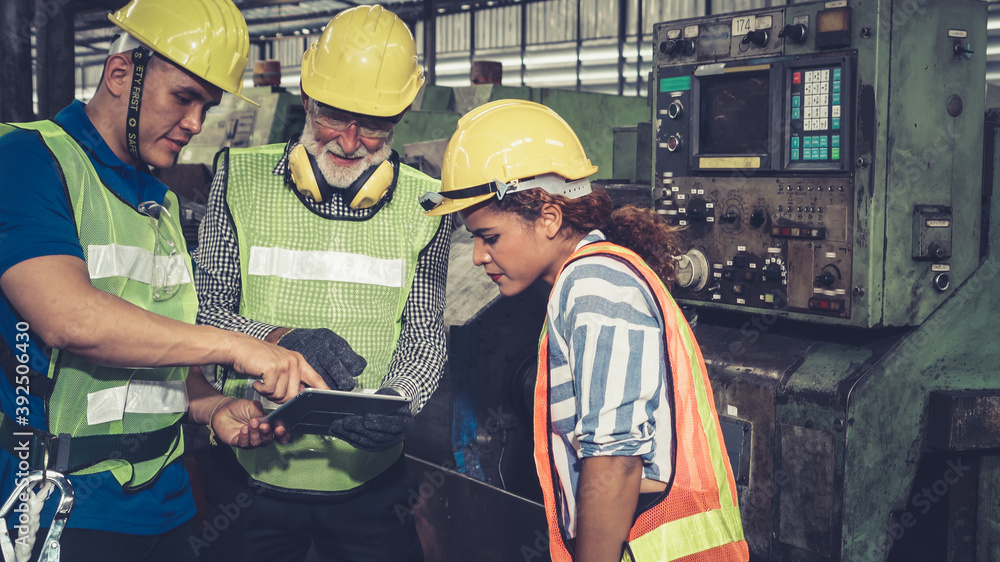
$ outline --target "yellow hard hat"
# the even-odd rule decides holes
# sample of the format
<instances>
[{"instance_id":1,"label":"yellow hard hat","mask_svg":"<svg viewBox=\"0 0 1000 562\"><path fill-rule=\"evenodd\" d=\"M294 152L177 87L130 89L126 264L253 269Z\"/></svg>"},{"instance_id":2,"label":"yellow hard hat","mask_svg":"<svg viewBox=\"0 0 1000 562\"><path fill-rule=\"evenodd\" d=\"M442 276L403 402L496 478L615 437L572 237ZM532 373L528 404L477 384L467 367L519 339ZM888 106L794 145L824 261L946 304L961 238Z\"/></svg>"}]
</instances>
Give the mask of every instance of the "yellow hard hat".
<instances>
[{"instance_id":1,"label":"yellow hard hat","mask_svg":"<svg viewBox=\"0 0 1000 562\"><path fill-rule=\"evenodd\" d=\"M244 73L249 53L249 33L243 16L231 0L131 0L127 5L108 16L109 20L151 50L210 83L253 104L258 105L241 94Z\"/></svg>"},{"instance_id":2,"label":"yellow hard hat","mask_svg":"<svg viewBox=\"0 0 1000 562\"><path fill-rule=\"evenodd\" d=\"M417 62L416 49L412 33L399 17L380 6L359 6L341 12L327 25L319 40L312 44L303 55L301 70L302 89L310 98L339 109L358 114L383 117L395 116L403 112L412 103L424 81L423 71Z\"/></svg>"},{"instance_id":3,"label":"yellow hard hat","mask_svg":"<svg viewBox=\"0 0 1000 562\"><path fill-rule=\"evenodd\" d=\"M590 193L589 177L598 170L587 157L575 132L555 111L541 104L523 100L498 100L480 106L462 117L446 149L442 166L442 192L426 194L421 200L427 215L439 215L457 212L495 196L501 198L507 193L537 188L572 198Z\"/></svg>"}]
</instances>

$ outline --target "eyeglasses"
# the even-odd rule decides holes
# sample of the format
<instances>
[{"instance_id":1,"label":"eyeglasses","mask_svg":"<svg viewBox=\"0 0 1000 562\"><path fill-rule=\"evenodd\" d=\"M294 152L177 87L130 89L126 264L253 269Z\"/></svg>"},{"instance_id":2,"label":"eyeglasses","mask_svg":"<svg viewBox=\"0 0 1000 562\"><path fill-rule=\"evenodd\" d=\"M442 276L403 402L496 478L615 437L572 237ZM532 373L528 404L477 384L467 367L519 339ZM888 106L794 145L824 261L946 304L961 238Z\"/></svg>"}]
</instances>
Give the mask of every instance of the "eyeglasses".
<instances>
[{"instance_id":1,"label":"eyeglasses","mask_svg":"<svg viewBox=\"0 0 1000 562\"><path fill-rule=\"evenodd\" d=\"M153 300L159 302L165 301L175 296L182 284L190 281L183 257L180 253L174 240L170 233L170 221L162 220L162 215L171 216L167 209L154 201L147 201L139 204L137 208L138 212L146 216L156 235L156 240L153 252L152 269L149 283L151 287Z\"/></svg>"},{"instance_id":2,"label":"eyeglasses","mask_svg":"<svg viewBox=\"0 0 1000 562\"><path fill-rule=\"evenodd\" d=\"M327 107L321 106L313 116L314 122L324 127L340 132L346 131L353 125L358 126L358 134L363 137L373 139L384 139L390 135L395 125L394 121L369 117L365 117Z\"/></svg>"}]
</instances>

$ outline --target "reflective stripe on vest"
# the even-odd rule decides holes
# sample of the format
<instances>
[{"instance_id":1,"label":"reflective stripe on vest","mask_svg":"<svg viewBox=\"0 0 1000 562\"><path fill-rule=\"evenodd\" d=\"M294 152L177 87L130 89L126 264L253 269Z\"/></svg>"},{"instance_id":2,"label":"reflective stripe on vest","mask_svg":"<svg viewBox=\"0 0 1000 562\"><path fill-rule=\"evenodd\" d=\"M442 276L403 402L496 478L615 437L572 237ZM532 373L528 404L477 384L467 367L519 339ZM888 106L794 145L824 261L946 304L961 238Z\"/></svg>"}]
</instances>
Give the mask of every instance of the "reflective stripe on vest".
<instances>
[{"instance_id":1,"label":"reflective stripe on vest","mask_svg":"<svg viewBox=\"0 0 1000 562\"><path fill-rule=\"evenodd\" d=\"M192 281L191 266L179 221L180 211L176 196L168 191L162 205L167 211L157 220L141 214L104 185L86 154L77 142L52 121L0 126L0 135L18 128L38 134L55 158L63 177L92 284L99 289L151 312L188 323L194 323L198 303ZM52 354L48 375L55 383L46 407L48 431L54 434L67 433L74 437L102 435L141 435L177 425L177 436L160 457L133 464L119 458L112 458L73 473L88 474L110 470L127 491L140 489L154 481L164 467L183 453L183 442L178 422L187 408L185 385L187 367L169 367L150 369L118 368L98 366L73 353L57 349ZM155 301L150 283L156 271L169 272L168 276L177 282L177 290L167 299ZM172 258L156 255L155 250L162 240L170 240L177 252Z\"/></svg>"},{"instance_id":2,"label":"reflective stripe on vest","mask_svg":"<svg viewBox=\"0 0 1000 562\"><path fill-rule=\"evenodd\" d=\"M250 251L248 274L252 276L270 276L295 280L333 281L374 285L398 288L402 287L404 282L404 259L383 259L362 255L343 252L319 251L298 251L277 247L267 247L251 246Z\"/></svg>"},{"instance_id":3,"label":"reflective stripe on vest","mask_svg":"<svg viewBox=\"0 0 1000 562\"><path fill-rule=\"evenodd\" d=\"M661 502L641 514L630 531L629 545L636 561L656 560L661 561L673 560L723 547L730 550L724 560L749 560L748 547L744 540L733 475L727 459L710 383L701 352L681 311L654 272L631 250L606 242L598 242L583 247L572 254L562 269L571 262L586 256L599 255L622 261L644 279L656 298L664 321L664 337L673 385L677 443L677 460L669 492ZM550 554L554 562L567 562L572 560L559 519L552 451L554 437L551 428L547 320L539 344L538 377L536 381L534 422L535 458L541 484L550 534Z\"/></svg>"},{"instance_id":4,"label":"reflective stripe on vest","mask_svg":"<svg viewBox=\"0 0 1000 562\"><path fill-rule=\"evenodd\" d=\"M169 272L168 277L163 282L168 285L179 285L193 282L190 273L184 263L187 256L180 254L169 256L156 256L148 249L118 244L108 244L104 245L89 245L87 249L87 265L91 280L113 277L125 277L148 285L152 283L155 269Z\"/></svg>"},{"instance_id":5,"label":"reflective stripe on vest","mask_svg":"<svg viewBox=\"0 0 1000 562\"><path fill-rule=\"evenodd\" d=\"M420 195L438 188L438 182L406 166L400 166L399 177L391 201L366 220L332 220L313 213L285 183L284 176L271 173L284 153L285 145L278 144L246 149L232 149L222 155L228 158L227 204L235 226L239 248L241 281L240 315L275 326L303 328L329 328L342 337L369 363L357 381L360 388L378 388L387 372L400 334L402 313L414 278L418 256L437 231L441 218L425 217L417 201ZM332 493L355 488L383 471L399 457L402 445L382 453L363 452L338 439L316 435L299 435L290 443L249 450L235 450L238 461L257 482L277 489ZM223 385L226 395L245 396L248 386L246 378L232 377Z\"/></svg>"},{"instance_id":6,"label":"reflective stripe on vest","mask_svg":"<svg viewBox=\"0 0 1000 562\"><path fill-rule=\"evenodd\" d=\"M183 413L187 411L188 401L185 381L150 381L136 380L127 384L87 394L87 421L90 426L122 419L126 413L155 414Z\"/></svg>"}]
</instances>

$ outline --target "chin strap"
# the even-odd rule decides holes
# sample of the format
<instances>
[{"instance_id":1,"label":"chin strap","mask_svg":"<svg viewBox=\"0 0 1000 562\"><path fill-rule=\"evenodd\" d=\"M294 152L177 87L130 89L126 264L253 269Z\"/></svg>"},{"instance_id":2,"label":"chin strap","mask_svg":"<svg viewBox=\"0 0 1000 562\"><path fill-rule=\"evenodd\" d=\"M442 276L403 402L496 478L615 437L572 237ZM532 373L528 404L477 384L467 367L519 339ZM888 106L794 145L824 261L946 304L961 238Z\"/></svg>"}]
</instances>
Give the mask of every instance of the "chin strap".
<instances>
[{"instance_id":1,"label":"chin strap","mask_svg":"<svg viewBox=\"0 0 1000 562\"><path fill-rule=\"evenodd\" d=\"M126 121L126 141L129 154L140 163L144 162L139 152L139 130L138 126L143 86L147 65L151 55L149 50L143 47L132 48L132 61L134 68Z\"/></svg>"}]
</instances>

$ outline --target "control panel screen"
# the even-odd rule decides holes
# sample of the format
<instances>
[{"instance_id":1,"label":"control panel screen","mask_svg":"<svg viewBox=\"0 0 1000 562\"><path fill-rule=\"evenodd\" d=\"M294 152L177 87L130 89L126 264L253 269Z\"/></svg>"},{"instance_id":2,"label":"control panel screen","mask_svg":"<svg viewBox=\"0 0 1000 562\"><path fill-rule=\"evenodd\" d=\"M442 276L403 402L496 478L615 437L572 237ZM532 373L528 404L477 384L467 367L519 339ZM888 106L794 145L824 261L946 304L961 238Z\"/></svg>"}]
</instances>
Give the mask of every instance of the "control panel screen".
<instances>
[{"instance_id":1,"label":"control panel screen","mask_svg":"<svg viewBox=\"0 0 1000 562\"><path fill-rule=\"evenodd\" d=\"M760 72L727 74L704 79L699 82L700 92L700 110L699 151L701 155L748 154L763 154L767 153L770 127L769 116L769 75L767 71Z\"/></svg>"}]
</instances>

